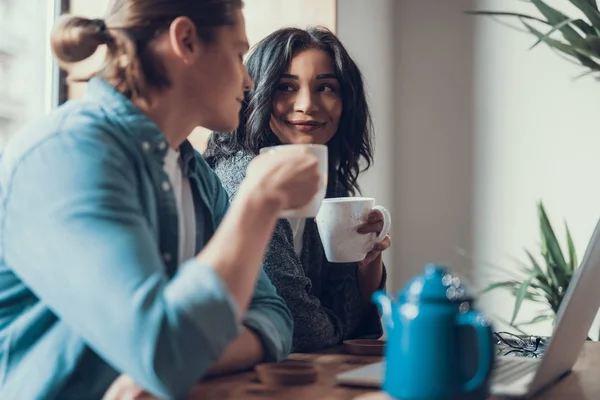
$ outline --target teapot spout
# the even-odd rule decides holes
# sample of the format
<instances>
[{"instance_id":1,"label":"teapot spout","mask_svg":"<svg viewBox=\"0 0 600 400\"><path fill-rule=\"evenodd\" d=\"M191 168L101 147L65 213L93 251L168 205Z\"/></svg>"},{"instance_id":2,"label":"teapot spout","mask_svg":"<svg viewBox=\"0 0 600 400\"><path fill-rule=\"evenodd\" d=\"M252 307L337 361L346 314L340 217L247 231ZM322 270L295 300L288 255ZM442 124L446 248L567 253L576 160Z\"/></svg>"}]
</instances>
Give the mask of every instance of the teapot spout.
<instances>
[{"instance_id":1,"label":"teapot spout","mask_svg":"<svg viewBox=\"0 0 600 400\"><path fill-rule=\"evenodd\" d=\"M382 291L377 291L373 293L371 298L372 302L376 304L378 307L383 319L383 321L387 329L392 329L393 327L392 302L391 298L387 294Z\"/></svg>"}]
</instances>

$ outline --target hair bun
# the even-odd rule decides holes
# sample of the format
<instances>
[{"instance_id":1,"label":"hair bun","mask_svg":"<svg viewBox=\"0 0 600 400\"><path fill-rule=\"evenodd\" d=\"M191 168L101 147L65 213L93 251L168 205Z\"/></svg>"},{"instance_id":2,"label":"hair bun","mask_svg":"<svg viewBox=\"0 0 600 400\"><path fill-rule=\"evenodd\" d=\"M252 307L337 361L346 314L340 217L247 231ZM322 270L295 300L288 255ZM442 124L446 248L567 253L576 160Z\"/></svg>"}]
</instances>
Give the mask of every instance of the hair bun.
<instances>
[{"instance_id":1,"label":"hair bun","mask_svg":"<svg viewBox=\"0 0 600 400\"><path fill-rule=\"evenodd\" d=\"M51 43L52 49L59 60L65 63L75 63L86 59L95 53L99 45L106 43L107 31L103 20L89 19L66 14L59 17L52 30L51 39Z\"/></svg>"}]
</instances>

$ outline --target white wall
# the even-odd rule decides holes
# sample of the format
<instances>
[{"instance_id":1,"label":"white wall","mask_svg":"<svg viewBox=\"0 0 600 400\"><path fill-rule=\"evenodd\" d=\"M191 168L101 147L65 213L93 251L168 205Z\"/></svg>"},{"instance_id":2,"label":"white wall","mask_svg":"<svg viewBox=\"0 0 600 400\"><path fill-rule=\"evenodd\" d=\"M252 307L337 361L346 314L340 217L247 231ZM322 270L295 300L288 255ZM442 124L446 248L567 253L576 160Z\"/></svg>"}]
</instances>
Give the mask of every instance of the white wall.
<instances>
[{"instance_id":1,"label":"white wall","mask_svg":"<svg viewBox=\"0 0 600 400\"><path fill-rule=\"evenodd\" d=\"M397 169L395 173L399 228L402 232L397 262L402 273L396 283L400 285L415 274L422 272L423 264L430 261L445 264L468 278L471 276L471 262L460 254L459 250L472 252L472 231L470 223L472 217L473 163L473 49L474 23L459 11L473 6L472 0L456 0L445 2L431 0L409 1L398 1L395 18L398 26L395 39L397 56L396 107Z\"/></svg>"},{"instance_id":2,"label":"white wall","mask_svg":"<svg viewBox=\"0 0 600 400\"><path fill-rule=\"evenodd\" d=\"M471 250L472 177L473 109L473 22L457 11L472 6L472 1L456 0L445 2L433 0L376 0L369 2L358 0L338 0L338 33L362 69L369 87L377 140L375 168L362 178L367 193L375 195L388 205L394 219L393 247L388 253L391 278L388 287L394 291L404 285L409 278L421 272L424 264L431 261L446 264L469 275L472 265L457 252L456 248Z\"/></svg>"},{"instance_id":3,"label":"white wall","mask_svg":"<svg viewBox=\"0 0 600 400\"><path fill-rule=\"evenodd\" d=\"M600 190L595 183L600 169L600 132L596 128L600 105L600 83L590 78L572 80L582 69L565 61L544 46L528 51L533 41L530 35L513 30L489 18L466 16L463 11L477 8L534 11L530 4L514 0L417 0L338 0L338 33L363 70L369 87L377 133L377 152L375 168L362 179L367 193L382 199L394 214L394 245L388 255L391 271L390 290L401 287L429 261L446 263L469 278L472 286L480 288L493 277L502 277L490 264L500 265L510 271L517 267L513 257L522 257L524 247L535 250L538 243L536 201L542 199L559 233L564 238L563 219L568 220L580 259L600 212ZM512 296L497 294L483 296L480 306L489 314L510 318L513 305ZM549 334L549 324L531 327L531 333ZM533 316L537 308L526 304L522 314L523 319ZM568 1L556 0L549 3L568 11ZM598 337L596 324L591 337ZM497 321L498 329L506 328ZM456 250L463 249L467 257Z\"/></svg>"},{"instance_id":4,"label":"white wall","mask_svg":"<svg viewBox=\"0 0 600 400\"><path fill-rule=\"evenodd\" d=\"M393 85L395 78L395 55L389 50L393 47L394 17L394 0L376 0L367 2L363 0L337 0L337 34L363 73L367 88L375 132L375 164L358 179L364 196L375 197L378 203L389 209L393 219L393 226L397 226L396 207L394 196L394 177L395 165L394 158L395 140L394 136L395 126L394 110L395 92ZM388 287L393 289L398 272L395 263L398 239L401 232L394 228L391 234L394 239L394 245L383 255L388 272Z\"/></svg>"},{"instance_id":5,"label":"white wall","mask_svg":"<svg viewBox=\"0 0 600 400\"><path fill-rule=\"evenodd\" d=\"M283 27L290 27L292 26L304 28L311 25L320 25L328 27L332 31L336 32L336 0L246 0L243 11L245 18L247 34L251 46L255 44L272 32Z\"/></svg>"}]
</instances>

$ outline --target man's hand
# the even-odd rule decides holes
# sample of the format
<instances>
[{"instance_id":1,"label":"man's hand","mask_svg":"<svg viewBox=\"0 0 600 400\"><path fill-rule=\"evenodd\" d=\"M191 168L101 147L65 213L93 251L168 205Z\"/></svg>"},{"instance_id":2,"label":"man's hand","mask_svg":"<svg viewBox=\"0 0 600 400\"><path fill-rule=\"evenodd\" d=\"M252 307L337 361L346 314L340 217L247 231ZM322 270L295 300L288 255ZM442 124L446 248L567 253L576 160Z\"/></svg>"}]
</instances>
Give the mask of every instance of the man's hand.
<instances>
[{"instance_id":1,"label":"man's hand","mask_svg":"<svg viewBox=\"0 0 600 400\"><path fill-rule=\"evenodd\" d=\"M102 400L158 400L158 398L147 392L136 384L128 375L120 375L111 385L105 394Z\"/></svg>"},{"instance_id":2,"label":"man's hand","mask_svg":"<svg viewBox=\"0 0 600 400\"><path fill-rule=\"evenodd\" d=\"M205 376L212 376L219 375L241 371L250 368L262 361L264 355L262 345L258 337L251 330L244 328L242 334L230 344L217 362L210 367ZM113 382L107 391L102 400L158 400L158 398L149 393L136 384L128 375L121 375Z\"/></svg>"}]
</instances>

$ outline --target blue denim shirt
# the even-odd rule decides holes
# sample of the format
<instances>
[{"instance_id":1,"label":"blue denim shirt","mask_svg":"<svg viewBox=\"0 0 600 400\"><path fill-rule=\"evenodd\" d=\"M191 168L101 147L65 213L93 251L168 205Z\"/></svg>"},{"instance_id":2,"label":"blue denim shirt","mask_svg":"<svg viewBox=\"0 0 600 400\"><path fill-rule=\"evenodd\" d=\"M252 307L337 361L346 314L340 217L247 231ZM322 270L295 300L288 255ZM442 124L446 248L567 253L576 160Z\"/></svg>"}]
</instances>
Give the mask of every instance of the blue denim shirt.
<instances>
[{"instance_id":1,"label":"blue denim shirt","mask_svg":"<svg viewBox=\"0 0 600 400\"><path fill-rule=\"evenodd\" d=\"M98 399L121 372L130 376L143 387L162 398L177 398L185 394L241 331L234 300L213 269L194 258L177 266L177 205L162 163L168 146L157 126L128 100L101 79L91 79L85 99L68 102L42 120L32 123L11 139L0 160L0 388L0 399ZM269 360L285 358L291 349L292 317L265 274L261 271L252 302L242 322L259 335ZM220 182L202 158L185 142L181 148L184 172L190 180L194 201L197 233L196 250L202 249L220 222L230 203Z\"/></svg>"}]
</instances>

